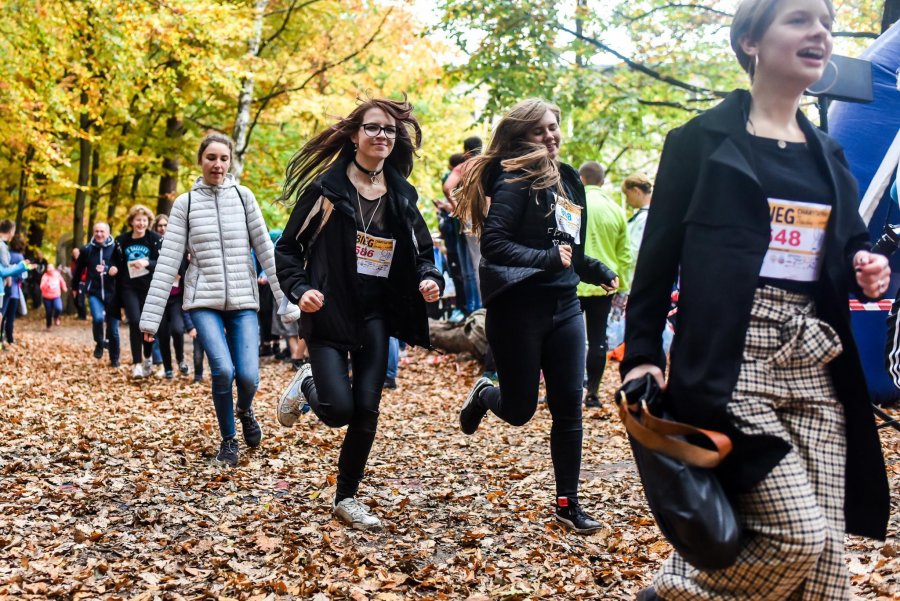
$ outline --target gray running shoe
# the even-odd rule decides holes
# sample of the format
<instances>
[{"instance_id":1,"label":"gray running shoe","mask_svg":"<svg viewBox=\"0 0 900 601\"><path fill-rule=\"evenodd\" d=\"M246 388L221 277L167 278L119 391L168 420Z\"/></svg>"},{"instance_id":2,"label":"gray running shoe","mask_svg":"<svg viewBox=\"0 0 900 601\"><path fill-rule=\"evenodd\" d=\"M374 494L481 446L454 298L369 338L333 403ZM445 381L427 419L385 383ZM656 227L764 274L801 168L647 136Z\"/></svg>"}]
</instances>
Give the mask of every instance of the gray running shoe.
<instances>
[{"instance_id":1,"label":"gray running shoe","mask_svg":"<svg viewBox=\"0 0 900 601\"><path fill-rule=\"evenodd\" d=\"M376 530L381 529L382 525L381 521L371 513L369 508L364 504L349 496L333 507L334 514L342 521L346 524L356 529L365 530Z\"/></svg>"},{"instance_id":2,"label":"gray running shoe","mask_svg":"<svg viewBox=\"0 0 900 601\"><path fill-rule=\"evenodd\" d=\"M276 407L276 414L277 420L283 427L292 427L297 420L302 414L309 410L304 393L302 391L302 384L307 378L312 377L312 369L311 364L306 363L298 370L287 387L282 394Z\"/></svg>"}]
</instances>

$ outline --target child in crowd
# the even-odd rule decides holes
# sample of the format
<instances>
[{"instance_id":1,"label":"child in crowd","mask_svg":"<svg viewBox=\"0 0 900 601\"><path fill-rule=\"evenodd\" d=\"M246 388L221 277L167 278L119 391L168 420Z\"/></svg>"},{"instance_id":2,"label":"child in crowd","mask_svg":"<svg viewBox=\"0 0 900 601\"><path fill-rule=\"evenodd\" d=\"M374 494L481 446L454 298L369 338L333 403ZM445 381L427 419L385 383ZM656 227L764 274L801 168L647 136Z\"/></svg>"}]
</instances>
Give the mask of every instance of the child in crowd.
<instances>
[{"instance_id":1,"label":"child in crowd","mask_svg":"<svg viewBox=\"0 0 900 601\"><path fill-rule=\"evenodd\" d=\"M46 315L46 329L49 330L51 326L60 324L60 316L62 312L62 302L61 298L62 294L67 292L67 286L62 276L55 268L54 264L48 264L45 272L41 278L40 287L41 292Z\"/></svg>"}]
</instances>

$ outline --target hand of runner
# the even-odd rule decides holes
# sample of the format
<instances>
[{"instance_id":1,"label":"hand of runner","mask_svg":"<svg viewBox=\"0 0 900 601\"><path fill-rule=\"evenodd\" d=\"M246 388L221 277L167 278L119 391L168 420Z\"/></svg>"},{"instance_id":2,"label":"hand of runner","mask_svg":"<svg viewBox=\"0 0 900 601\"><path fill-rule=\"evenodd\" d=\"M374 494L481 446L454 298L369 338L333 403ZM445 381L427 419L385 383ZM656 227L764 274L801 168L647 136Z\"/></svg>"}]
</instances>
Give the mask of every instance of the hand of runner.
<instances>
[{"instance_id":1,"label":"hand of runner","mask_svg":"<svg viewBox=\"0 0 900 601\"><path fill-rule=\"evenodd\" d=\"M421 281L419 286L419 290L426 302L435 302L439 299L440 289L438 285L435 281L428 279Z\"/></svg>"},{"instance_id":2,"label":"hand of runner","mask_svg":"<svg viewBox=\"0 0 900 601\"><path fill-rule=\"evenodd\" d=\"M303 312L312 313L319 311L324 305L324 296L319 290L312 289L304 293L300 300L300 308Z\"/></svg>"},{"instance_id":3,"label":"hand of runner","mask_svg":"<svg viewBox=\"0 0 900 601\"><path fill-rule=\"evenodd\" d=\"M622 381L623 385L629 381L639 378L648 373L652 375L662 391L666 389L666 382L663 374L659 367L653 364L647 363L638 366L630 370L625 376Z\"/></svg>"},{"instance_id":4,"label":"hand of runner","mask_svg":"<svg viewBox=\"0 0 900 601\"><path fill-rule=\"evenodd\" d=\"M885 256L860 250L854 257L853 263L856 275L856 281L868 298L880 298L886 293L890 282L890 269L888 260Z\"/></svg>"},{"instance_id":5,"label":"hand of runner","mask_svg":"<svg viewBox=\"0 0 900 601\"><path fill-rule=\"evenodd\" d=\"M569 245L561 245L558 246L560 257L562 262L563 268L567 268L571 266L572 260L572 247Z\"/></svg>"}]
</instances>

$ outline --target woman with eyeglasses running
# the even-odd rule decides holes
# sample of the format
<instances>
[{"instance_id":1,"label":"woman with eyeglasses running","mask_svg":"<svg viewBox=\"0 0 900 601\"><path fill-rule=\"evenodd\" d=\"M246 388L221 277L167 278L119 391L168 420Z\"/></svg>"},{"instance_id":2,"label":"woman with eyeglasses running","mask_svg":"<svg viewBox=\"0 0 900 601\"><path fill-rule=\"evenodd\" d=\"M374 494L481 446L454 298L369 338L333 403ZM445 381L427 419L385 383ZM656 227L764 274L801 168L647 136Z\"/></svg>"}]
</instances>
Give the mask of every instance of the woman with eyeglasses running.
<instances>
[{"instance_id":1,"label":"woman with eyeglasses running","mask_svg":"<svg viewBox=\"0 0 900 601\"><path fill-rule=\"evenodd\" d=\"M379 529L382 523L356 496L375 436L388 357L388 342L390 335L414 345L430 346L425 302L438 302L444 281L434 265L431 236L416 205L418 194L406 180L413 168L414 152L421 144L421 131L409 103L375 98L361 103L353 112L310 140L292 159L287 168L283 197L297 199L290 219L276 247L276 267L287 298L301 307L300 334L308 344L310 361L298 371L277 405L277 420L290 428L307 405L328 427L347 427L338 462L337 489L332 508L337 518L357 529ZM352 384L348 372L348 356L353 375Z\"/></svg>"},{"instance_id":2,"label":"woman with eyeglasses running","mask_svg":"<svg viewBox=\"0 0 900 601\"><path fill-rule=\"evenodd\" d=\"M543 370L547 389L547 403L552 419L550 446L556 484L556 519L570 529L585 534L596 531L601 525L585 513L578 501L578 487L582 446L582 382L585 366L585 330L576 289L580 279L612 291L618 287L618 277L604 264L584 254L587 221L585 192L577 170L559 160L561 139L559 107L535 98L515 104L498 123L486 152L474 158L458 193L458 212L481 238L481 290L486 309L486 335L496 363L500 385L495 387L488 378L477 379L458 416L462 432L472 435L488 412L517 427L526 424L536 412L540 374Z\"/></svg>"},{"instance_id":3,"label":"woman with eyeglasses running","mask_svg":"<svg viewBox=\"0 0 900 601\"><path fill-rule=\"evenodd\" d=\"M830 0L743 0L737 7L731 29L731 46L751 81L750 89L731 92L720 104L667 134L628 306L622 374L625 382L650 374L666 392L666 405L677 420L729 434L734 448L716 472L732 500L742 531L742 546L733 566L715 570L697 569L674 551L639 600L846 600L851 595L844 555L844 532L884 539L889 516L890 500L884 462L849 317L848 294L876 299L885 294L891 274L885 257L871 254L868 232L858 213L857 185L838 144L808 121L799 107L805 89L820 79L831 57L834 10ZM675 278L681 280L677 324L666 382L662 337Z\"/></svg>"}]
</instances>

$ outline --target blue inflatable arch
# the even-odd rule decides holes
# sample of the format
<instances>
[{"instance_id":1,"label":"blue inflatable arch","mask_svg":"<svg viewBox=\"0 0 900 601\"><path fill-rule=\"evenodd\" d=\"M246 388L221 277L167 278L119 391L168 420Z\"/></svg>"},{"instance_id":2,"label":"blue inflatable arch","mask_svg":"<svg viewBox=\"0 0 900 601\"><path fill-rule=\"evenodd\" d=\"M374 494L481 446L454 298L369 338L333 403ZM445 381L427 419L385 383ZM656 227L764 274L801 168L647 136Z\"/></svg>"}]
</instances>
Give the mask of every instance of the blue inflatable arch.
<instances>
[{"instance_id":1,"label":"blue inflatable arch","mask_svg":"<svg viewBox=\"0 0 900 601\"><path fill-rule=\"evenodd\" d=\"M879 37L859 58L871 61L874 92L874 101L870 104L836 102L831 106L828 117L831 134L843 145L851 168L859 183L861 201L875 179L873 203L867 204L870 213L869 229L873 241L880 237L886 223L900 223L900 208L889 198L890 183L896 178L897 158L893 159L890 181L883 181L876 174L882 175L887 165L884 158L899 147L896 142L900 127L900 94L898 81L900 66L900 23L895 23L890 29ZM871 304L864 310L852 311L853 328L859 346L869 388L874 401L883 404L900 400L900 391L893 384L884 366L884 352L886 340L886 309L875 310ZM892 259L892 283L887 298L893 299L900 287L900 251Z\"/></svg>"}]
</instances>

